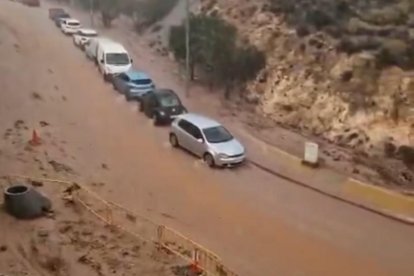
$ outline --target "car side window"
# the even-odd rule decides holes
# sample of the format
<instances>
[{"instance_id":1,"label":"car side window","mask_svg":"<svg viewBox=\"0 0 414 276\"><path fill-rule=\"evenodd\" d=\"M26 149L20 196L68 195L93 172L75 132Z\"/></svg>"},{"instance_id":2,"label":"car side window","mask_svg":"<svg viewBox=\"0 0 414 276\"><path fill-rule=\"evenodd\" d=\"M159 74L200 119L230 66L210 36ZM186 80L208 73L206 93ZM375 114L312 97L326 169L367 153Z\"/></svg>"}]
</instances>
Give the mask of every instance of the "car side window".
<instances>
[{"instance_id":1,"label":"car side window","mask_svg":"<svg viewBox=\"0 0 414 276\"><path fill-rule=\"evenodd\" d=\"M190 134L196 139L202 139L202 135L200 129L196 126L192 124L191 123Z\"/></svg>"},{"instance_id":2,"label":"car side window","mask_svg":"<svg viewBox=\"0 0 414 276\"><path fill-rule=\"evenodd\" d=\"M185 131L190 134L190 132L191 124L187 121L183 119L182 119L178 122L178 126Z\"/></svg>"},{"instance_id":3,"label":"car side window","mask_svg":"<svg viewBox=\"0 0 414 276\"><path fill-rule=\"evenodd\" d=\"M182 119L178 124L181 128L196 139L201 139L202 137L201 131L200 131L198 127L197 127L191 123L187 121Z\"/></svg>"}]
</instances>

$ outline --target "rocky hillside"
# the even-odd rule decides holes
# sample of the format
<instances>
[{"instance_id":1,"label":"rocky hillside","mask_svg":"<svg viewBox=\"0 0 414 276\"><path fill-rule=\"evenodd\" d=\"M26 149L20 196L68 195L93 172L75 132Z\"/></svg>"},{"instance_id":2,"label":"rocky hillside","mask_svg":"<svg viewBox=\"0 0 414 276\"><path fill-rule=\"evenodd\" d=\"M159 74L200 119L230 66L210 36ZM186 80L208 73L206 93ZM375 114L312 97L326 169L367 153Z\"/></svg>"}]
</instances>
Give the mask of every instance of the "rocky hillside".
<instances>
[{"instance_id":1,"label":"rocky hillside","mask_svg":"<svg viewBox=\"0 0 414 276\"><path fill-rule=\"evenodd\" d=\"M255 0L203 0L201 9L203 13L217 15L224 18L237 26L241 35L267 53L267 67L249 88L249 98L259 101L257 109L281 124L315 135L336 143L374 154L375 149L383 149L384 141L391 149L388 154L396 154L400 145L411 145L414 141L414 76L410 70L414 65L414 10L409 1L399 0L378 0L374 1L358 0Z\"/></svg>"}]
</instances>

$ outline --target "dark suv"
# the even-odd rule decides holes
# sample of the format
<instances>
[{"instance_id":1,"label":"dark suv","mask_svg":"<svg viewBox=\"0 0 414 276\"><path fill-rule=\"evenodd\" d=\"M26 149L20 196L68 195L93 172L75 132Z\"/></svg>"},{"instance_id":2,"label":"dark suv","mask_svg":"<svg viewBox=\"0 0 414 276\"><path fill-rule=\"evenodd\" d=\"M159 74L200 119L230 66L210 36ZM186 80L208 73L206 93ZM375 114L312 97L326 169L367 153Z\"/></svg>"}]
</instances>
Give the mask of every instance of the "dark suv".
<instances>
[{"instance_id":1,"label":"dark suv","mask_svg":"<svg viewBox=\"0 0 414 276\"><path fill-rule=\"evenodd\" d=\"M140 109L148 118L152 118L154 121L154 125L159 125L164 123L169 123L179 115L187 113L187 109L183 105L180 99L177 94L173 91L168 89L160 89L144 94L141 100L140 105Z\"/></svg>"}]
</instances>

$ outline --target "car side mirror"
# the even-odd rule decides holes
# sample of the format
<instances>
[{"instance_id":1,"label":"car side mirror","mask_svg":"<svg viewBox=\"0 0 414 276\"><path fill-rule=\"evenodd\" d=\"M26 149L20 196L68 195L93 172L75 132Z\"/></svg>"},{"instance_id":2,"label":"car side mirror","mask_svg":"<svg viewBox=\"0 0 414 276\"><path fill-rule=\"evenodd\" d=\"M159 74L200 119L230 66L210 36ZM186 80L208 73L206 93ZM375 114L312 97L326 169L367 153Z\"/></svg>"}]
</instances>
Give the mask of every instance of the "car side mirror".
<instances>
[{"instance_id":1,"label":"car side mirror","mask_svg":"<svg viewBox=\"0 0 414 276\"><path fill-rule=\"evenodd\" d=\"M200 143L204 143L204 140L202 138L198 138L197 141L198 142Z\"/></svg>"},{"instance_id":2,"label":"car side mirror","mask_svg":"<svg viewBox=\"0 0 414 276\"><path fill-rule=\"evenodd\" d=\"M131 65L133 63L133 59L131 57L130 61Z\"/></svg>"},{"instance_id":3,"label":"car side mirror","mask_svg":"<svg viewBox=\"0 0 414 276\"><path fill-rule=\"evenodd\" d=\"M102 59L101 58L100 63L104 63L104 60Z\"/></svg>"}]
</instances>

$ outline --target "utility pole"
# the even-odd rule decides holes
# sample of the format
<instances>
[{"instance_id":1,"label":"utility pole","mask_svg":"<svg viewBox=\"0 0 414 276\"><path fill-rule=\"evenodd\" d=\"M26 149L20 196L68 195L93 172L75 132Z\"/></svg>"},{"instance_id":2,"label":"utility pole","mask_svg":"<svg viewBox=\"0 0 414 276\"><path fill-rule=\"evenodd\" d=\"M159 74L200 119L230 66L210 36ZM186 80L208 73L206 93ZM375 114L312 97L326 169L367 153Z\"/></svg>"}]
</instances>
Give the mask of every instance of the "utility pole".
<instances>
[{"instance_id":1,"label":"utility pole","mask_svg":"<svg viewBox=\"0 0 414 276\"><path fill-rule=\"evenodd\" d=\"M94 27L94 0L90 0L90 23L91 27Z\"/></svg>"},{"instance_id":2,"label":"utility pole","mask_svg":"<svg viewBox=\"0 0 414 276\"><path fill-rule=\"evenodd\" d=\"M186 12L185 21L185 33L186 33L185 37L186 53L186 82L185 93L186 97L190 97L190 74L191 76L190 69L190 4L190 0L185 0L185 14Z\"/></svg>"}]
</instances>

